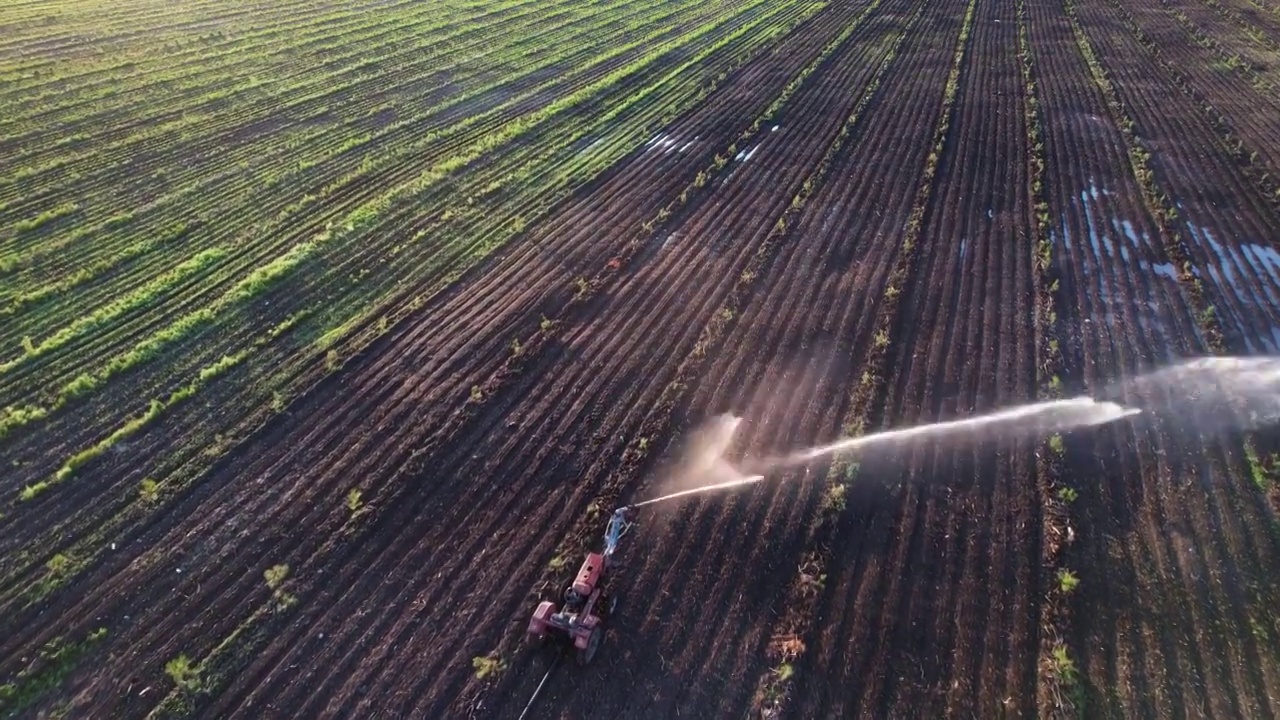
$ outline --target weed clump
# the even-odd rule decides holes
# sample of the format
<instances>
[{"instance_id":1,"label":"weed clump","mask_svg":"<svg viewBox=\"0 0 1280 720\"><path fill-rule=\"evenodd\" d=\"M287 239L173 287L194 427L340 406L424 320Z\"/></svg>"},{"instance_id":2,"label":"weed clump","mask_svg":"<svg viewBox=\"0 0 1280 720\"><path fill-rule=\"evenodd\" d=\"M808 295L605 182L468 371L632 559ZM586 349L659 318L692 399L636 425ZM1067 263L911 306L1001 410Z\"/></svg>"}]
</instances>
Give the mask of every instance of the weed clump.
<instances>
[{"instance_id":1,"label":"weed clump","mask_svg":"<svg viewBox=\"0 0 1280 720\"><path fill-rule=\"evenodd\" d=\"M506 668L505 663L494 653L490 653L489 655L473 657L472 664L476 679L481 680L500 672Z\"/></svg>"}]
</instances>

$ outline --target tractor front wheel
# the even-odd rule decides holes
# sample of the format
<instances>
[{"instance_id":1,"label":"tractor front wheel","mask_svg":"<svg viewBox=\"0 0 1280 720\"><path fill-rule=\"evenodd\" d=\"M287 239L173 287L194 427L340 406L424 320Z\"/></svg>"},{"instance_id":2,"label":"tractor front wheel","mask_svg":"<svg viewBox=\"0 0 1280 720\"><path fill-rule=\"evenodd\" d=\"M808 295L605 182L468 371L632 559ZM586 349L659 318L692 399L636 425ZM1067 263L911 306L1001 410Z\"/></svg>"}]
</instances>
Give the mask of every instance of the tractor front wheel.
<instances>
[{"instance_id":1,"label":"tractor front wheel","mask_svg":"<svg viewBox=\"0 0 1280 720\"><path fill-rule=\"evenodd\" d=\"M578 664L584 666L590 663L596 654L602 638L603 628L598 626L592 630L588 640L586 648L578 650L577 657Z\"/></svg>"}]
</instances>

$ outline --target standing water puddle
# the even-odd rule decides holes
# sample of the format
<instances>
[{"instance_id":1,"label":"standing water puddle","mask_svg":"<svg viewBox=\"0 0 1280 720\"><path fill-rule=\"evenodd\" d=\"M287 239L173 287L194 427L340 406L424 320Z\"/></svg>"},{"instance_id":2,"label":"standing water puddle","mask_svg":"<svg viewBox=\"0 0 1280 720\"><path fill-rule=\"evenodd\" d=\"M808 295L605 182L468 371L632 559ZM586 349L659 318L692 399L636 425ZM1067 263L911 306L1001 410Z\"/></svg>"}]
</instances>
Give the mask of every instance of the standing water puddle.
<instances>
[{"instance_id":1,"label":"standing water puddle","mask_svg":"<svg viewBox=\"0 0 1280 720\"><path fill-rule=\"evenodd\" d=\"M1089 239L1083 272L1095 288L1104 310L1103 317L1089 318L1094 322L1112 323L1126 311L1132 312L1139 324L1149 328L1169 343L1172 339L1168 327L1160 316L1160 305L1149 297L1150 289L1142 282L1130 283L1104 269L1110 263L1117 263L1130 268L1134 267L1157 282L1178 280L1173 263L1156 263L1149 259L1159 254L1148 233L1139 233L1131 221L1114 216L1108 199L1113 195L1112 191L1091 182L1078 196ZM1073 248L1071 233L1065 217L1060 220L1060 229L1050 232L1050 242L1055 244L1060 236L1068 252ZM1116 277L1121 286L1132 285L1127 297L1116 297L1110 277Z\"/></svg>"},{"instance_id":2,"label":"standing water puddle","mask_svg":"<svg viewBox=\"0 0 1280 720\"><path fill-rule=\"evenodd\" d=\"M664 154L671 152L679 142L678 139L664 133L656 136L647 143L645 147L650 150L662 149ZM693 143L689 142L678 150L683 152Z\"/></svg>"},{"instance_id":3,"label":"standing water puddle","mask_svg":"<svg viewBox=\"0 0 1280 720\"><path fill-rule=\"evenodd\" d=\"M1209 227L1184 220L1184 225L1194 240L1211 251L1217 262L1208 264L1204 270L1220 288L1228 288L1243 307L1260 310L1262 316L1249 323L1240 318L1238 323L1243 327L1253 326L1255 338L1250 338L1250 333L1241 333L1249 352L1256 352L1255 337L1268 353L1280 350L1280 325L1276 325L1277 311L1280 306L1280 253L1257 243L1244 243L1234 246L1221 242ZM1179 211L1186 217L1185 207L1178 202ZM1203 278L1200 268L1192 268L1196 275ZM1220 312L1229 312L1231 308L1216 308Z\"/></svg>"}]
</instances>

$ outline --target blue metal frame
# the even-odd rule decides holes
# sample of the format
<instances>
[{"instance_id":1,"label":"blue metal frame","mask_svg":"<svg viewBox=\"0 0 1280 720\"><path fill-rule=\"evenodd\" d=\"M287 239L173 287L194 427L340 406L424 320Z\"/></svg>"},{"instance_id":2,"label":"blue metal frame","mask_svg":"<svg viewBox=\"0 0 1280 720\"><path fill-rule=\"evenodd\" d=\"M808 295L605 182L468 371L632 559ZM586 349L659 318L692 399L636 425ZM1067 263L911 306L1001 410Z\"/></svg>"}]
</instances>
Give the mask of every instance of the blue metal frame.
<instances>
[{"instance_id":1,"label":"blue metal frame","mask_svg":"<svg viewBox=\"0 0 1280 720\"><path fill-rule=\"evenodd\" d=\"M627 507L617 508L611 517L605 533L605 544L604 555L607 557L612 555L616 549L619 540L630 526L626 519Z\"/></svg>"}]
</instances>

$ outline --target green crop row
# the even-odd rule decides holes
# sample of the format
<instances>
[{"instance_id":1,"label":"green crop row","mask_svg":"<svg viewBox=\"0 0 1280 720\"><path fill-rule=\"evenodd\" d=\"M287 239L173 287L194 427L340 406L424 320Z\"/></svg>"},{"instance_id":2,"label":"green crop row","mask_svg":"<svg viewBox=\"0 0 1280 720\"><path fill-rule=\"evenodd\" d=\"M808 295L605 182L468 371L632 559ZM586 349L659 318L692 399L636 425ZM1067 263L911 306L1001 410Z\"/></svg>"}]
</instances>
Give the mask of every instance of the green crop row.
<instances>
[{"instance_id":1,"label":"green crop row","mask_svg":"<svg viewBox=\"0 0 1280 720\"><path fill-rule=\"evenodd\" d=\"M1259 173L1243 143L1230 128L1224 116L1194 89L1179 69L1162 56L1161 49L1142 29L1124 7L1115 5L1123 18L1125 27L1170 77L1183 93L1204 111L1217 134L1223 154L1231 155L1274 207L1280 193L1269 174ZM1272 454L1259 452L1257 438L1247 433L1243 439L1243 451L1250 475L1256 487L1274 503L1280 496L1276 486L1277 460ZM1207 305L1202 297L1198 304L1192 302L1196 310L1196 323L1204 337L1209 339L1210 349L1217 354L1227 354L1220 321L1212 305ZM1194 37L1204 38L1198 29L1183 15L1179 20L1190 26ZM1221 55L1225 52L1215 41L1201 43L1207 48L1216 48ZM1199 279L1195 278L1191 288L1192 293L1203 293Z\"/></svg>"},{"instance_id":2,"label":"green crop row","mask_svg":"<svg viewBox=\"0 0 1280 720\"><path fill-rule=\"evenodd\" d=\"M330 88L317 94L302 99L288 100L283 97L277 96L271 97L270 102L262 102L260 113L281 113L288 114L291 103L317 99L333 92L337 92L341 88ZM101 161L97 161L96 177L105 178L111 177L111 168L102 166ZM145 131L139 135L135 132L133 137L128 139L128 143L144 142L148 140L147 136L149 131ZM307 147L306 158L315 159L315 147ZM179 136L174 138L173 143L181 142L185 145L189 145L189 141L185 141ZM256 141L253 145L244 147L244 151L263 144ZM465 77L457 79L457 82L465 82ZM182 124L187 124L192 120L183 120ZM552 36L553 41L556 33L546 33ZM356 88L348 88L348 94ZM323 81L324 77L320 76L318 81ZM202 128L207 133L210 128ZM233 156L227 160L235 160ZM175 181L179 178L169 178ZM129 156L125 156L126 161ZM228 115L224 113L220 115Z\"/></svg>"},{"instance_id":3,"label":"green crop row","mask_svg":"<svg viewBox=\"0 0 1280 720\"><path fill-rule=\"evenodd\" d=\"M25 607L43 601L53 592L70 582L101 556L111 539L118 538L121 528L161 509L166 499L180 492L187 485L174 473L157 472L156 476L163 479L146 478L120 511L89 527L78 527L74 518L57 521L44 533L49 542L37 541L7 559L0 580L0 604L18 602ZM247 349L233 356L224 356L193 371L178 388L168 393L168 400L153 421L180 403L184 403L219 379L225 384L235 381L227 376L232 370L245 368L254 357L270 347L272 343L293 330L306 316L300 313L292 315L246 344ZM210 445L185 447L181 455L164 459L180 462L186 454L215 461L226 448L226 441L210 428L209 435L215 441ZM54 546L59 547L57 572L48 572L40 581L24 586L16 583L20 578L46 559ZM56 472L41 480L43 487L28 494L26 499L34 498L53 485ZM86 463L88 459L74 464L71 474L62 476L66 481ZM129 419L113 430L113 435L146 413ZM73 454L72 458L97 446L98 440L87 449ZM192 444L200 436L191 435ZM59 469L71 463L70 457Z\"/></svg>"},{"instance_id":4,"label":"green crop row","mask_svg":"<svg viewBox=\"0 0 1280 720\"><path fill-rule=\"evenodd\" d=\"M433 196L425 196L426 188L419 188L418 202L408 206L409 218L421 214L427 201L458 203L442 207L429 205L426 214L437 217L440 224L433 223L415 233L408 246L420 245L414 258L402 256L403 243L391 248L386 263L394 256L396 266L412 269L412 275L422 279L439 278L443 281L461 270L446 270L474 263L521 230L539 212L548 209L570 177L579 182L604 168L625 150L625 145L611 155L598 153L570 172L557 158L557 153L598 128L610 127L616 112L566 133L545 131L555 136L555 149L541 149L538 142L525 143L515 155L501 154L495 173L524 155L533 157L493 180L494 174L465 167L469 159L446 161L453 173L465 168L470 171L445 185L446 174L436 169L437 189ZM353 217L378 216L377 231L385 235L389 226L407 215L405 210L397 213L394 203L383 197L355 210ZM687 66L692 70L702 59L769 21L767 16L714 44L704 47ZM512 191L497 208L475 203L476 194L494 187L509 187ZM654 83L658 87L687 78L680 68ZM643 106L644 96L629 96L619 111ZM644 132L633 121L622 127L612 126L611 135L616 136L629 127L628 133ZM354 315L323 332L328 336L341 332L342 327L353 321ZM361 301L357 305L372 307L379 294L372 288L369 302ZM400 281L390 278L380 284L387 287L399 286ZM698 99L687 95L678 102L682 107ZM536 184L526 179L539 172L544 173ZM491 230L475 226L472 221L483 221ZM361 261L358 257L346 260L352 267ZM334 303L334 307L350 307L352 303ZM523 185L528 199L517 192ZM465 188L481 186L469 193Z\"/></svg>"},{"instance_id":5,"label":"green crop row","mask_svg":"<svg viewBox=\"0 0 1280 720\"><path fill-rule=\"evenodd\" d=\"M801 552L799 569L788 590L787 611L775 627L767 651L775 666L763 675L753 698L754 707L769 715L777 715L787 703L795 680L795 664L805 652L821 592L825 586L832 537L839 518L846 509L847 488L859 476L859 464L838 456L825 475L823 496L807 527L805 547ZM902 287L914 264L915 250L922 228L922 220L936 181L938 165L950 130L961 74L969 49L977 2L969 0L963 17L943 95L937 124L934 128L931 147L904 231L904 238L876 322L872 345L866 354L865 369L851 394L851 408L842 425L846 436L862 436L871 421L881 388L889 354L890 328L898 313Z\"/></svg>"},{"instance_id":6,"label":"green crop row","mask_svg":"<svg viewBox=\"0 0 1280 720\"><path fill-rule=\"evenodd\" d=\"M260 113L269 113L288 112L289 102L287 98L283 98L278 93L260 103ZM147 133L145 130L141 135L134 133L132 139L141 142L146 140ZM326 85L330 83L324 81L326 76L311 73L311 78L320 81ZM236 117L227 113L219 113L219 121L225 123L228 117ZM110 168L103 168L103 162L97 161L96 165L99 169L99 175L108 171Z\"/></svg>"},{"instance_id":7,"label":"green crop row","mask_svg":"<svg viewBox=\"0 0 1280 720\"><path fill-rule=\"evenodd\" d=\"M20 713L30 707L54 687L58 686L94 646L107 635L107 628L101 627L90 632L79 642L68 643L64 637L56 638L42 647L36 657L29 659L27 666L10 681L0 685L0 717L7 718L17 717Z\"/></svg>"},{"instance_id":8,"label":"green crop row","mask_svg":"<svg viewBox=\"0 0 1280 720\"><path fill-rule=\"evenodd\" d=\"M350 184L355 182L358 180L358 176L349 176L342 181L342 184ZM469 123L464 122L463 124L455 125L454 127L454 131L464 129ZM370 167L368 161L365 161L361 166L367 171ZM398 150L403 151L414 150L417 148L401 148ZM428 138L428 140L436 140L436 137L433 136Z\"/></svg>"},{"instance_id":9,"label":"green crop row","mask_svg":"<svg viewBox=\"0 0 1280 720\"><path fill-rule=\"evenodd\" d=\"M398 79L407 80L429 72L438 73L457 71L452 63L477 57L493 62L492 56L483 56L484 37L475 38L471 54L460 52L463 47L446 56L438 43L428 44L418 52L410 52L404 41L410 39L423 43L431 41L432 26L419 27L402 19L388 27L372 26L366 31L342 34L343 47L353 61L365 62L378 61L380 74L364 79L370 86L365 88L338 82L347 71L314 68L298 59L299 68L273 67L265 57L259 70L278 77L273 83L271 93L250 104L249 109L262 116L288 117L296 115L294 109L326 97L359 97L372 91L379 85L394 85ZM543 11L535 15L530 12L501 19L503 29L546 42L547 34L533 30L541 24L560 21L561 13ZM180 120L183 113L190 114L195 108L185 106L174 95L174 88L165 88L159 99L163 100L166 113ZM122 144L142 147L141 142L160 133L160 129L145 128L131 130L123 139ZM209 105L205 92L210 88L202 73L190 79L191 89L198 92L189 99ZM232 50L209 59L226 56L242 63L271 46ZM100 153L119 146L94 143L85 159L101 167ZM233 127L236 115L220 110L215 119L224 126ZM228 74L252 76L247 70L234 71L230 68L213 68L207 71L215 76ZM441 39L478 29L465 25ZM453 76L452 81L461 87L465 86L466 76ZM401 66L387 64L395 58L407 61ZM531 15L533 21L526 26L517 23ZM328 36L334 32L332 27L316 31ZM370 57L379 48L385 49L383 55ZM271 54L293 54L276 48ZM422 22L435 23L437 19L428 17ZM132 108L123 105L119 110L127 112ZM205 135L214 128L204 127ZM99 124L104 118L93 118ZM263 82L253 77L252 83Z\"/></svg>"},{"instance_id":10,"label":"green crop row","mask_svg":"<svg viewBox=\"0 0 1280 720\"><path fill-rule=\"evenodd\" d=\"M226 256L227 251L221 248L212 248L203 251L130 294L118 299L61 329L48 338L38 343L26 337L23 343L24 354L13 360L0 364L0 374L4 374L25 361L49 353L66 345L76 338L102 328L119 317L155 302L159 297L182 281L195 275Z\"/></svg>"},{"instance_id":11,"label":"green crop row","mask_svg":"<svg viewBox=\"0 0 1280 720\"><path fill-rule=\"evenodd\" d=\"M238 282L212 303L185 315L134 345L130 350L111 359L97 370L83 373L64 386L48 404L43 406L28 405L22 408L6 408L7 417L0 419L0 440L14 430L38 420L42 420L70 403L103 387L110 379L158 356L167 347L215 323L220 314L249 302L260 295L314 252L318 244L328 240L333 234L327 233L313 241L296 246L284 255L256 269Z\"/></svg>"},{"instance_id":12,"label":"green crop row","mask_svg":"<svg viewBox=\"0 0 1280 720\"><path fill-rule=\"evenodd\" d=\"M803 638L807 633L818 596L826 581L825 556L813 551L804 551L797 574L788 590L787 612L775 627L766 653L774 666L760 677L752 697L753 710L768 716L780 712L790 697L795 675L795 664L807 650ZM897 55L903 41L907 38L923 11L922 5L905 24L903 30L889 37L890 46L857 106L842 129L836 143L830 148L811 176L805 180L801 191L791 202L791 212L801 212L815 192L824 184L831 163L871 102L877 95L884 77ZM851 466L843 469L839 482L832 482L830 474L815 518L809 532L810 539L823 528L830 528L832 520L845 510L845 482L852 481L857 469ZM777 227L784 232L788 224L785 216ZM753 273L744 280L754 277Z\"/></svg>"},{"instance_id":13,"label":"green crop row","mask_svg":"<svg viewBox=\"0 0 1280 720\"><path fill-rule=\"evenodd\" d=\"M1035 212L1034 248L1031 260L1036 291L1035 318L1038 395L1044 399L1059 398L1062 393L1061 374L1064 360L1061 352L1056 309L1059 286L1054 260L1054 245L1050 235L1051 218L1045 185L1044 135L1037 92L1035 55L1030 41L1025 0L1018 0L1016 10L1020 67L1023 87L1023 105L1029 166L1029 189ZM1041 607L1037 705L1046 717L1074 713L1082 704L1079 684L1063 636L1068 621L1065 584L1048 581L1044 586L1045 600ZM1068 528L1070 503L1078 498L1078 491L1069 485L1061 468L1065 446L1056 434L1044 442L1036 452L1036 475L1042 503L1041 558L1042 576L1052 577L1054 573L1069 573L1061 564L1061 554L1069 538Z\"/></svg>"},{"instance_id":14,"label":"green crop row","mask_svg":"<svg viewBox=\"0 0 1280 720\"><path fill-rule=\"evenodd\" d=\"M375 210L377 207L376 202L365 203L365 205L351 212L347 219L349 225L351 221L358 221ZM456 161L455 159L454 163L459 165L463 164ZM464 158L468 160L474 159L474 155L470 158ZM450 167L446 163L445 167Z\"/></svg>"},{"instance_id":15,"label":"green crop row","mask_svg":"<svg viewBox=\"0 0 1280 720\"><path fill-rule=\"evenodd\" d=\"M203 668L220 659L228 663L235 663L238 656L241 662L247 649L239 646L256 641L252 639L242 639L247 635L241 629L237 629L232 635L202 661L199 667ZM175 694L166 699L164 706L165 712L174 709L180 709L196 699L191 693L184 692L179 689ZM266 618L256 612L242 628L254 626ZM262 641L259 637L257 642Z\"/></svg>"},{"instance_id":16,"label":"green crop row","mask_svg":"<svg viewBox=\"0 0 1280 720\"><path fill-rule=\"evenodd\" d=\"M694 84L696 78L692 78L688 76L681 76L677 78L673 77L673 81L678 79L681 84ZM287 375L292 371L289 368L282 366L281 372Z\"/></svg>"},{"instance_id":17,"label":"green crop row","mask_svg":"<svg viewBox=\"0 0 1280 720\"><path fill-rule=\"evenodd\" d=\"M364 216L368 214L372 209L369 205L364 207L356 210L349 216L349 220L352 219L359 219Z\"/></svg>"}]
</instances>

